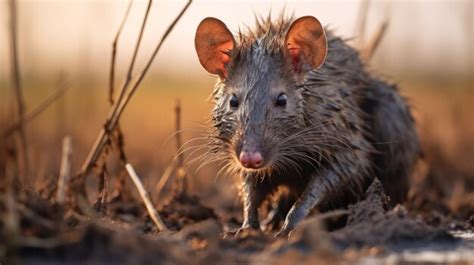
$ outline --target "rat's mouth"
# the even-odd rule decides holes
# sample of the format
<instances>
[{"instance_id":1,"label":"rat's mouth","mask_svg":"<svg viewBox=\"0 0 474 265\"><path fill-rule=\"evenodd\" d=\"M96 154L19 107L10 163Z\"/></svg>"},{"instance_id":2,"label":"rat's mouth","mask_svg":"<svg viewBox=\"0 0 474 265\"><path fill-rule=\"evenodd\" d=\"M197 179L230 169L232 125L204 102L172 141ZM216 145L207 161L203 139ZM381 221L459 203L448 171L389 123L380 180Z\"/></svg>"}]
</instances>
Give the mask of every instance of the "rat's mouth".
<instances>
[{"instance_id":1,"label":"rat's mouth","mask_svg":"<svg viewBox=\"0 0 474 265\"><path fill-rule=\"evenodd\" d=\"M273 168L267 165L264 165L264 166L257 169L253 168L248 168L243 166L239 164L240 165L238 165L242 173L248 173L259 176L262 175L268 176L266 175L271 175L273 171Z\"/></svg>"}]
</instances>

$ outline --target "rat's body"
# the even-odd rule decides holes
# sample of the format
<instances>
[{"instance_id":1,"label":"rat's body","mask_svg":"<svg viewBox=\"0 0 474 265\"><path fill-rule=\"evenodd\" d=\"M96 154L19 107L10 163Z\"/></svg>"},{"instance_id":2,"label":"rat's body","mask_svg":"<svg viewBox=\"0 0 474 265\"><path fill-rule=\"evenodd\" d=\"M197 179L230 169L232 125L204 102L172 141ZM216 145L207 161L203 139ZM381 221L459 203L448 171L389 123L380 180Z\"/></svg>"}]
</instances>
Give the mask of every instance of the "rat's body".
<instances>
[{"instance_id":1,"label":"rat's body","mask_svg":"<svg viewBox=\"0 0 474 265\"><path fill-rule=\"evenodd\" d=\"M286 233L313 210L321 211L345 206L361 198L374 177L379 177L393 203L401 202L407 194L409 177L419 153L419 144L409 108L394 86L379 80L368 73L361 62L357 52L331 33L325 34L318 21L312 17L303 17L292 24L289 20L282 19L276 23L260 21L254 31L239 35L238 41L234 40L223 23L213 18L204 20L199 27L196 37L196 47L201 62L208 71L221 77L214 91L215 107L212 114L215 130L212 152L227 161L232 170L241 176L244 211L244 221L242 228L259 228L258 209L264 201L281 186L288 187L291 208L280 231Z\"/></svg>"}]
</instances>

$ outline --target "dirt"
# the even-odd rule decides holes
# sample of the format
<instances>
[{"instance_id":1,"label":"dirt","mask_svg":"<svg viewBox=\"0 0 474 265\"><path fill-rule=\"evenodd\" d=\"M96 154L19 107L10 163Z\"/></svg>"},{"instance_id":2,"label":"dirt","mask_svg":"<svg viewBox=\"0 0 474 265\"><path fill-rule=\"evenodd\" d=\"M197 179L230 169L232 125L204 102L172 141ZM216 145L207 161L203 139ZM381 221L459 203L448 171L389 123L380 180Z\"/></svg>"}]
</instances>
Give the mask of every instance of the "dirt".
<instances>
[{"instance_id":1,"label":"dirt","mask_svg":"<svg viewBox=\"0 0 474 265\"><path fill-rule=\"evenodd\" d=\"M232 216L240 214L237 209L217 215L213 209L203 205L198 197L185 191L173 193L159 211L170 231L158 233L140 201L112 202L108 205L104 214L93 217L84 216L44 198L35 190L23 190L18 197L18 201L21 229L15 243L5 241L8 234L1 234L3 256L0 260L4 264L56 264L60 263L103 264L242 264L246 263L257 264L310 264L316 260L329 264L353 263L370 260L380 262L390 260L402 263L410 259L400 258L408 249L412 253L421 253L425 250L439 249L451 253L465 253L461 250L474 251L474 243L468 238L462 238L459 234L468 234L473 224L472 205L468 201L456 202L460 205L466 204L471 207L462 207L455 213L439 199L437 204L431 192L436 189L426 183L419 187L425 187L425 199L415 195L405 206L400 205L388 210L389 199L384 193L380 182L376 178L366 193L365 199L348 207L348 211L335 216L346 223L342 228L328 229L327 220L330 213L309 217L288 238L274 238L272 233L252 232L241 235L237 238L222 238L224 230L237 224L230 224ZM471 256L460 256L455 262L474 262ZM427 183L432 177L428 174Z\"/></svg>"},{"instance_id":2,"label":"dirt","mask_svg":"<svg viewBox=\"0 0 474 265\"><path fill-rule=\"evenodd\" d=\"M226 264L312 264L316 261L322 264L394 264L417 263L474 264L474 176L468 171L461 170L446 159L431 155L426 173L412 180L412 187L406 202L393 208L389 207L390 198L384 193L381 183L376 178L366 192L365 198L345 210L318 214L306 218L288 238L274 238L274 232L253 231L241 234L235 238L223 237L225 232L238 228L241 221L241 210L215 195L219 209L204 204L199 193L189 191L186 185L176 182L166 199L155 205L169 231L159 232L149 216L139 196L118 196L102 205L91 202L87 211L56 203L54 197L54 187L45 186L39 191L34 188L23 189L14 196L13 212L7 211L8 203L1 203L0 211L0 264ZM0 188L2 201L7 202L6 193ZM17 219L18 228L11 224ZM129 192L134 186L128 186Z\"/></svg>"},{"instance_id":3,"label":"dirt","mask_svg":"<svg viewBox=\"0 0 474 265\"><path fill-rule=\"evenodd\" d=\"M345 227L332 233L333 238L339 247L345 248L352 246L360 247L369 246L381 246L395 249L404 247L409 244L414 244L425 245L432 242L447 243L455 243L456 239L449 233L447 227L440 226L434 227L426 224L421 220L409 217L408 213L404 207L400 205L389 211L386 211L389 199L383 192L382 184L376 179L368 189L366 195L366 199L354 205L349 207L349 215L347 223Z\"/></svg>"}]
</instances>

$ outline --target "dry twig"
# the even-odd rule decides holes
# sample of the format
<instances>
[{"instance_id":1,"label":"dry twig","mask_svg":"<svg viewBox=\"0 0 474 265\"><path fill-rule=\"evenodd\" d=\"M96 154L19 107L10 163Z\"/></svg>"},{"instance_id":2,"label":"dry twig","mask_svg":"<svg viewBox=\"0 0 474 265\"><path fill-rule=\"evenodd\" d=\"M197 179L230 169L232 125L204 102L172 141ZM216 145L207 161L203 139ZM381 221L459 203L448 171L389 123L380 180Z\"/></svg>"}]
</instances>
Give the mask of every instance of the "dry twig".
<instances>
[{"instance_id":1,"label":"dry twig","mask_svg":"<svg viewBox=\"0 0 474 265\"><path fill-rule=\"evenodd\" d=\"M157 227L159 231L164 231L168 230L151 201L149 194L145 189L143 185L131 164L126 164L126 168L135 185L136 186L143 201L151 218Z\"/></svg>"},{"instance_id":2,"label":"dry twig","mask_svg":"<svg viewBox=\"0 0 474 265\"><path fill-rule=\"evenodd\" d=\"M155 188L155 198L159 198L162 191L176 167L176 162L173 160L167 167L163 173L160 179Z\"/></svg>"},{"instance_id":3,"label":"dry twig","mask_svg":"<svg viewBox=\"0 0 474 265\"><path fill-rule=\"evenodd\" d=\"M128 17L133 1L131 0L130 0L127 7L125 14L119 27L113 42L112 47L111 66L110 70L109 85L109 101L112 106L114 102L114 100L115 70L115 64L117 49L117 44L121 34L123 28Z\"/></svg>"},{"instance_id":4,"label":"dry twig","mask_svg":"<svg viewBox=\"0 0 474 265\"><path fill-rule=\"evenodd\" d=\"M36 223L44 227L52 230L56 228L56 226L53 222L48 219L43 217L35 212L24 205L23 204L19 204L18 206L18 210L26 217L30 219L31 221Z\"/></svg>"},{"instance_id":5,"label":"dry twig","mask_svg":"<svg viewBox=\"0 0 474 265\"><path fill-rule=\"evenodd\" d=\"M28 156L27 138L26 133L26 128L24 120L25 114L25 105L23 92L22 88L20 68L18 55L17 12L17 6L16 0L10 0L9 4L10 20L10 40L11 52L12 76L14 84L15 94L16 103L17 107L18 118L20 122L18 129L19 134L20 138L20 146L21 150L24 169L25 176L30 175Z\"/></svg>"},{"instance_id":6,"label":"dry twig","mask_svg":"<svg viewBox=\"0 0 474 265\"><path fill-rule=\"evenodd\" d=\"M101 131L86 159L83 165L82 170L82 175L87 175L95 164L107 143L111 132L115 129L121 114L122 113L118 114L126 91L127 91L130 83L132 79L132 75L135 63L142 38L145 29L148 16L152 4L152 0L149 0L145 14L138 37L133 54L131 62L128 69L126 78L123 84L121 89L120 94L116 102L112 105L111 110L102 130Z\"/></svg>"},{"instance_id":7,"label":"dry twig","mask_svg":"<svg viewBox=\"0 0 474 265\"><path fill-rule=\"evenodd\" d=\"M363 47L365 40L365 36L367 20L367 16L370 3L370 0L362 0L360 4L359 11L357 18L355 33L357 37L358 41L358 46L359 48Z\"/></svg>"},{"instance_id":8,"label":"dry twig","mask_svg":"<svg viewBox=\"0 0 474 265\"><path fill-rule=\"evenodd\" d=\"M107 210L108 187L108 174L107 169L105 164L103 164L98 185L98 189L99 195L96 201L93 206L95 210L100 214L98 215L105 215Z\"/></svg>"},{"instance_id":9,"label":"dry twig","mask_svg":"<svg viewBox=\"0 0 474 265\"><path fill-rule=\"evenodd\" d=\"M176 176L176 185L177 189L176 190L181 193L182 193L186 192L187 188L187 181L185 171L183 167L184 160L183 155L185 154L181 153L179 154L178 155L177 161ZM179 100L178 101L177 99L175 108L175 112L176 122L175 120L176 131L180 132L181 130L181 104ZM176 136L176 148L177 152L181 147L182 145L181 138L181 133L177 133Z\"/></svg>"},{"instance_id":10,"label":"dry twig","mask_svg":"<svg viewBox=\"0 0 474 265\"><path fill-rule=\"evenodd\" d=\"M130 0L124 16L118 29L114 40L112 46L112 52L110 69L109 86L109 102L112 107L114 103L115 77L115 70L117 47L118 41L120 37L121 33L129 14L133 2L134 1ZM123 135L118 122L112 136L112 141L118 149L120 162L124 168L127 160L125 155L124 146ZM115 198L120 198L123 196L123 192L125 185L125 174L119 174L116 180L115 191L114 189ZM104 187L107 186L106 179L105 180L106 173L103 169L102 176L102 182L104 182ZM105 200L107 196L107 191L99 191L103 196L101 200ZM136 56L132 60L133 63L136 57ZM142 27L143 29L144 25L143 23ZM149 9L148 7L147 13Z\"/></svg>"},{"instance_id":11,"label":"dry twig","mask_svg":"<svg viewBox=\"0 0 474 265\"><path fill-rule=\"evenodd\" d=\"M17 121L2 133L4 137L9 137L12 133L19 129L22 125L34 119L40 114L45 111L48 107L62 96L66 90L68 90L70 87L68 83L61 84L54 92L45 99L36 107L31 111L26 114L25 115L23 120L19 120Z\"/></svg>"},{"instance_id":12,"label":"dry twig","mask_svg":"<svg viewBox=\"0 0 474 265\"><path fill-rule=\"evenodd\" d=\"M128 89L130 83L133 64L130 65L126 80L123 86L119 97L112 107L104 127L99 134L87 158L82 167L82 172L78 175L79 179L88 174L96 162L102 152L108 141L109 135L115 128L125 108L134 94L136 90L141 83L148 71L162 45L171 31L190 5L192 1L190 0L188 2L179 14L167 29L155 49L145 66L130 89ZM137 41L136 50L139 46Z\"/></svg>"},{"instance_id":13,"label":"dry twig","mask_svg":"<svg viewBox=\"0 0 474 265\"><path fill-rule=\"evenodd\" d=\"M175 107L175 133L173 134L176 138L176 149L178 154L168 166L163 173L159 181L155 187L155 194L158 199L163 189L167 183L173 172L175 172L177 179L177 191L181 192L185 191L187 187L187 179L185 178L184 161L184 152L179 152L182 146L181 133L182 132L181 125L181 103L179 99L177 99Z\"/></svg>"},{"instance_id":14,"label":"dry twig","mask_svg":"<svg viewBox=\"0 0 474 265\"><path fill-rule=\"evenodd\" d=\"M176 117L175 124L175 128L177 132L181 132L181 103L179 99L177 101L176 99L175 112L175 119ZM180 149L182 144L181 137L181 133L177 133L176 136L176 150L178 150ZM182 167L183 165L183 153L179 154L177 161L178 161L178 167Z\"/></svg>"},{"instance_id":15,"label":"dry twig","mask_svg":"<svg viewBox=\"0 0 474 265\"><path fill-rule=\"evenodd\" d=\"M370 40L366 40L365 36L367 23L368 12L370 5L370 0L362 0L357 18L356 27L355 33L358 39L357 46L360 51L362 60L366 62L370 61L384 36L388 27L388 19L385 19L380 25L375 32L371 37Z\"/></svg>"},{"instance_id":16,"label":"dry twig","mask_svg":"<svg viewBox=\"0 0 474 265\"><path fill-rule=\"evenodd\" d=\"M370 61L373 56L381 41L385 34L389 24L388 20L386 20L382 22L377 30L372 36L370 40L365 46L362 52L363 59L366 61Z\"/></svg>"},{"instance_id":17,"label":"dry twig","mask_svg":"<svg viewBox=\"0 0 474 265\"><path fill-rule=\"evenodd\" d=\"M67 136L63 138L62 155L61 164L58 182L57 196L56 199L59 204L64 204L65 196L65 187L69 180L71 171L71 164L72 150L71 137Z\"/></svg>"}]
</instances>

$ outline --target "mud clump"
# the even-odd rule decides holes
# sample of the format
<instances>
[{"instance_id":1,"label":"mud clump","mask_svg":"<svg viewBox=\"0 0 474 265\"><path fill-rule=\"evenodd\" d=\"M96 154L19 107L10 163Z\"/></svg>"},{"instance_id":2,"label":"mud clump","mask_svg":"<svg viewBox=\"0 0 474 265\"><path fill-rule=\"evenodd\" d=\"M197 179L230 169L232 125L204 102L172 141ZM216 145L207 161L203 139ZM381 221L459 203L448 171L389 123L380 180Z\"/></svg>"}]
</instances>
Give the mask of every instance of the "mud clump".
<instances>
[{"instance_id":1,"label":"mud clump","mask_svg":"<svg viewBox=\"0 0 474 265\"><path fill-rule=\"evenodd\" d=\"M376 178L367 191L365 199L349 207L349 213L347 225L344 228L332 233L333 242L340 248L371 246L382 246L392 248L400 248L409 247L415 244L426 244L432 242L441 242L446 241L453 242L457 240L448 232L447 227L434 227L426 224L421 220L411 218L403 206L399 205L390 211L386 211L389 199L384 193L382 185Z\"/></svg>"},{"instance_id":2,"label":"mud clump","mask_svg":"<svg viewBox=\"0 0 474 265\"><path fill-rule=\"evenodd\" d=\"M347 222L346 226L352 226L369 222L372 222L383 217L388 207L390 199L389 197L385 195L383 188L382 183L376 178L366 192L365 196L365 200L361 201L354 205L349 205L349 213Z\"/></svg>"}]
</instances>

